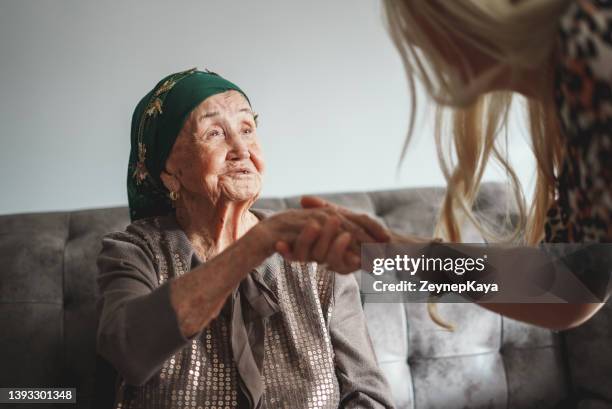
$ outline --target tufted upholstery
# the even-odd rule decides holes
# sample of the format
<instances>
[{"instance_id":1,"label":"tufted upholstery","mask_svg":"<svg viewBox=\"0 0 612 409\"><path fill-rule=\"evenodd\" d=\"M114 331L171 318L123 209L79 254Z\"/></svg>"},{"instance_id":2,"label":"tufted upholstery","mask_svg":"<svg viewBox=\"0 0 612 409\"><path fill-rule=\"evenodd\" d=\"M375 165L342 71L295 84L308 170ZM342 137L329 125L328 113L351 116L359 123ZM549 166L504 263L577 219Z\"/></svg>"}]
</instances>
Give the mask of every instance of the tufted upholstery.
<instances>
[{"instance_id":1,"label":"tufted upholstery","mask_svg":"<svg viewBox=\"0 0 612 409\"><path fill-rule=\"evenodd\" d=\"M591 321L578 329L558 334L509 320L470 304L440 304L440 313L458 327L455 333L445 332L432 323L423 304L371 304L365 296L364 308L377 356L392 386L394 396L399 408L535 408L576 407L576 401L583 409L612 408L612 310L606 307ZM95 332L96 269L95 262L103 233L122 229L129 223L126 207L83 211L0 216L0 387L17 386L70 386L78 388L77 403L69 408L91 408L96 379ZM423 235L430 234L442 193L440 188L325 195L328 199L354 209L370 213L394 229ZM494 220L499 217L505 195L500 186L491 184L483 187L478 203L478 212ZM261 199L256 207L278 210L298 206L299 197L283 199ZM479 237L474 230L467 233L466 241L477 241ZM98 380L103 376L98 367Z\"/></svg>"}]
</instances>

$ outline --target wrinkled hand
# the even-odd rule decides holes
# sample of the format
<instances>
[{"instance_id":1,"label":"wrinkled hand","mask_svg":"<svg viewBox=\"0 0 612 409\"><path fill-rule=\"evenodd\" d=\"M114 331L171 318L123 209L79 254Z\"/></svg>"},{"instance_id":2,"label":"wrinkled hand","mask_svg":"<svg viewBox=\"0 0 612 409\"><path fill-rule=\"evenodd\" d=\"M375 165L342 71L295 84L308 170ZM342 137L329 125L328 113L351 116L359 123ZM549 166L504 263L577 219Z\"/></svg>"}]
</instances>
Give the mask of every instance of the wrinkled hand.
<instances>
[{"instance_id":1,"label":"wrinkled hand","mask_svg":"<svg viewBox=\"0 0 612 409\"><path fill-rule=\"evenodd\" d=\"M303 211L318 211L305 224L293 242L281 239L277 241L275 248L282 256L289 260L308 261L315 261L326 264L331 270L342 273L349 273L359 269L361 262L361 244L371 242L387 242L390 238L389 232L369 216L355 213L315 197L306 196L302 200Z\"/></svg>"},{"instance_id":2,"label":"wrinkled hand","mask_svg":"<svg viewBox=\"0 0 612 409\"><path fill-rule=\"evenodd\" d=\"M293 209L276 214L261 222L260 231L264 233L262 239L267 243L272 243L273 251L277 251L288 260L305 261L314 261L326 264L330 269L343 273L347 273L357 270L360 265L360 244L364 242L372 242L377 240L371 234L358 223L345 216L336 209L330 206L321 208L301 209Z\"/></svg>"}]
</instances>

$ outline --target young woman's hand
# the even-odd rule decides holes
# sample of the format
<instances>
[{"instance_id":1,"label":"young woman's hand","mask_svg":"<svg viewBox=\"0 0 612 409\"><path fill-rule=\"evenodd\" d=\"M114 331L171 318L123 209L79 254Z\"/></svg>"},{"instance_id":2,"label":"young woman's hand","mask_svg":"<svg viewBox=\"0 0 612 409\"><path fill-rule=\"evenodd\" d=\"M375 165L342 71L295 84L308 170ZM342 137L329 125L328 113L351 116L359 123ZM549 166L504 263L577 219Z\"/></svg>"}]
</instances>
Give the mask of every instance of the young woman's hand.
<instances>
[{"instance_id":1,"label":"young woman's hand","mask_svg":"<svg viewBox=\"0 0 612 409\"><path fill-rule=\"evenodd\" d=\"M329 208L333 209L351 221L359 225L373 238L375 242L382 243L405 244L414 244L427 243L439 240L429 237L424 237L413 235L401 235L387 228L366 214L359 214L341 206L336 205L321 198L314 196L302 196L301 203L304 208L312 209L315 208Z\"/></svg>"},{"instance_id":2,"label":"young woman's hand","mask_svg":"<svg viewBox=\"0 0 612 409\"><path fill-rule=\"evenodd\" d=\"M369 235L373 238L375 242L389 242L392 238L392 234L388 229L366 214L359 214L340 206L334 204L315 196L303 196L301 200L302 207L306 209L312 209L319 208L332 209L340 214L352 222L358 225Z\"/></svg>"}]
</instances>

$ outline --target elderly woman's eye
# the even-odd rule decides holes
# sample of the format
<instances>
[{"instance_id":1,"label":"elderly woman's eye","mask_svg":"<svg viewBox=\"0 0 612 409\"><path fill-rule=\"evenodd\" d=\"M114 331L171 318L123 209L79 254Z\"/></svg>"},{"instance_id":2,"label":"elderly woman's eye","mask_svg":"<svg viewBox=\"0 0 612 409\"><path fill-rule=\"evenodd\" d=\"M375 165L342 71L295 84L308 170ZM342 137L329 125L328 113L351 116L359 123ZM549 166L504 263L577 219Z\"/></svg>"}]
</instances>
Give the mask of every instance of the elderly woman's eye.
<instances>
[{"instance_id":1,"label":"elderly woman's eye","mask_svg":"<svg viewBox=\"0 0 612 409\"><path fill-rule=\"evenodd\" d=\"M224 133L220 130L216 129L208 132L206 136L209 138L213 138L216 137L224 135L222 134Z\"/></svg>"},{"instance_id":2,"label":"elderly woman's eye","mask_svg":"<svg viewBox=\"0 0 612 409\"><path fill-rule=\"evenodd\" d=\"M243 134L247 134L247 135L252 133L253 132L252 128L244 128L242 131Z\"/></svg>"}]
</instances>

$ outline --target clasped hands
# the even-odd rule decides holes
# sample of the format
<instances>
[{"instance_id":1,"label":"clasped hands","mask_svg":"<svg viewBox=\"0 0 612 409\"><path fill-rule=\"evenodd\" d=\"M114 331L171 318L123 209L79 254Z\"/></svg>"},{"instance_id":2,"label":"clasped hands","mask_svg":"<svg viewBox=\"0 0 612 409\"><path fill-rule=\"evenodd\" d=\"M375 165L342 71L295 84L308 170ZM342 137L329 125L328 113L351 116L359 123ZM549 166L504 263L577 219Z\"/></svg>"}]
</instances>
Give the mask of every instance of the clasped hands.
<instances>
[{"instance_id":1,"label":"clasped hands","mask_svg":"<svg viewBox=\"0 0 612 409\"><path fill-rule=\"evenodd\" d=\"M260 227L263 227L266 237L273 246L274 251L278 252L286 259L292 261L315 261L325 265L331 270L345 274L358 270L361 265L361 244L374 242L383 243L392 241L395 235L375 220L364 214L359 214L314 196L304 196L301 201L302 209L284 211L264 220Z\"/></svg>"}]
</instances>

